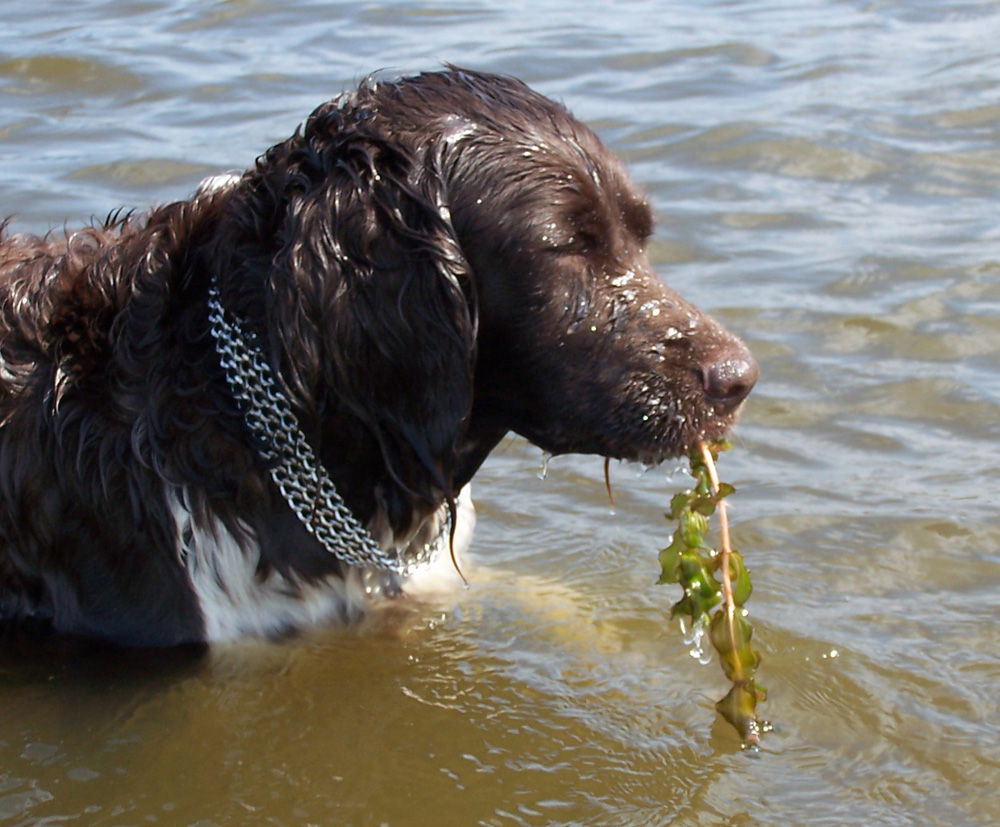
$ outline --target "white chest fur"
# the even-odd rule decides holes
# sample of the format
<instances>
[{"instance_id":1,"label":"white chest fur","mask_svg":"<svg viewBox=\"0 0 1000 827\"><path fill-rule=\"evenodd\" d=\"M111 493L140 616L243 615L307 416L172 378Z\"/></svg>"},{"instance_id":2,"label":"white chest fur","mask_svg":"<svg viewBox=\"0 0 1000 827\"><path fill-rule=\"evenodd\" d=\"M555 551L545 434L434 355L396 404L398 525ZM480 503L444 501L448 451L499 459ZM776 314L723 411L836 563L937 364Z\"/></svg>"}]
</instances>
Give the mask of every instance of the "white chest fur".
<instances>
[{"instance_id":1,"label":"white chest fur","mask_svg":"<svg viewBox=\"0 0 1000 827\"><path fill-rule=\"evenodd\" d=\"M240 542L219 519L206 527L195 520L184 496L174 494L172 510L178 538L178 556L187 571L203 616L207 641L233 640L242 637L275 637L312 626L349 622L387 602L376 584L382 579L371 572L351 568L345 577L330 577L312 582L294 581L274 571L265 576L259 575L260 547L252 532L247 528L245 536L252 539ZM455 589L462 582L452 563L445 531L443 546L431 564L404 578L400 584L403 595L417 597L441 594ZM457 525L454 547L456 558L467 550L476 519L468 485L457 499ZM438 511L429 521L441 520L447 512ZM437 535L432 524L425 536Z\"/></svg>"}]
</instances>

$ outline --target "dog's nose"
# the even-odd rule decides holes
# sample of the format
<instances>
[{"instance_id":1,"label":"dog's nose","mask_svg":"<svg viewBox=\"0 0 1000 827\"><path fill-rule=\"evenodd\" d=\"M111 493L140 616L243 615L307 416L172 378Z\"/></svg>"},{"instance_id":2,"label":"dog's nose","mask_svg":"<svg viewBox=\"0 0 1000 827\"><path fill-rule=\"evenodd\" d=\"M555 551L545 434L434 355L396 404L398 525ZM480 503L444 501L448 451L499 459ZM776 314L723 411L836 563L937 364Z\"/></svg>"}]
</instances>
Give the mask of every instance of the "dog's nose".
<instances>
[{"instance_id":1,"label":"dog's nose","mask_svg":"<svg viewBox=\"0 0 1000 827\"><path fill-rule=\"evenodd\" d=\"M714 403L726 412L733 410L743 401L755 384L759 375L758 365L750 353L743 345L738 343L736 347L730 349L715 362L703 370L702 377L706 396Z\"/></svg>"}]
</instances>

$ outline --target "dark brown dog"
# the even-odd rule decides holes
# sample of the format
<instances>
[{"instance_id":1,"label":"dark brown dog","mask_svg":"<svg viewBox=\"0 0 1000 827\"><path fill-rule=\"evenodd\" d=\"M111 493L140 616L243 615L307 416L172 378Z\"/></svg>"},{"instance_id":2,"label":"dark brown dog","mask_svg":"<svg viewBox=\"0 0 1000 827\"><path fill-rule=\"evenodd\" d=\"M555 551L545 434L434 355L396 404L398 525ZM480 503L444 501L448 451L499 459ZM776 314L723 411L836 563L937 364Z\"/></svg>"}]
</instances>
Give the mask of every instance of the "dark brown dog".
<instances>
[{"instance_id":1,"label":"dark brown dog","mask_svg":"<svg viewBox=\"0 0 1000 827\"><path fill-rule=\"evenodd\" d=\"M248 173L183 201L60 237L0 237L0 618L41 618L59 630L147 646L286 632L305 624L353 616L374 598L408 591L409 567L449 540L461 546L466 505L459 494L500 439L512 429L550 453L583 452L653 463L678 454L699 439L724 434L758 375L753 358L739 341L660 282L644 254L653 221L648 205L595 135L560 106L508 78L453 69L392 82L372 82L317 109L293 137L269 150ZM368 552L338 551L336 534L360 531L355 520L368 529ZM333 483L351 517L330 517L331 494ZM254 413L257 376L276 383ZM229 347L245 350L243 376Z\"/></svg>"}]
</instances>

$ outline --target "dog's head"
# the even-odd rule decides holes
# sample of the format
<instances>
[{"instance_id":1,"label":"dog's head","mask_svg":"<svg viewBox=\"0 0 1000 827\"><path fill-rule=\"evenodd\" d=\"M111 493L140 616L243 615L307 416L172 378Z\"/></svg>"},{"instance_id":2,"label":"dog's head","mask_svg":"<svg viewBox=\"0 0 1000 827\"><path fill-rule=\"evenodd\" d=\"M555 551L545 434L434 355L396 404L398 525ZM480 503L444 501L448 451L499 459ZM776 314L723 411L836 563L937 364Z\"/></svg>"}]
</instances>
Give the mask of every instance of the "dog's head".
<instances>
[{"instance_id":1,"label":"dog's head","mask_svg":"<svg viewBox=\"0 0 1000 827\"><path fill-rule=\"evenodd\" d=\"M651 210L620 164L593 133L561 107L516 81L458 73L429 78L445 102L456 97L453 109L440 119L440 165L446 182L452 222L478 289L480 328L472 429L496 422L498 430L513 429L552 454L578 452L654 463L683 452L700 439L720 437L728 430L757 377L757 365L743 343L664 284L652 270L645 247L654 227Z\"/></svg>"},{"instance_id":2,"label":"dog's head","mask_svg":"<svg viewBox=\"0 0 1000 827\"><path fill-rule=\"evenodd\" d=\"M339 448L323 454L341 475L367 473L391 514L412 508L413 493L429 505L458 491L505 433L512 429L551 453L582 452L653 462L682 453L697 440L724 435L757 377L757 366L741 342L658 280L645 253L653 222L649 206L596 136L561 107L512 79L453 69L388 83L374 82L319 108L293 138L269 151L238 187L247 209L231 223L226 252L237 267L267 275L263 278L230 278L226 291L235 310L267 322L273 353L301 410L316 415L322 443L339 440ZM359 472L364 444L374 445L386 468ZM261 236L275 239L268 248L258 247Z\"/></svg>"}]
</instances>

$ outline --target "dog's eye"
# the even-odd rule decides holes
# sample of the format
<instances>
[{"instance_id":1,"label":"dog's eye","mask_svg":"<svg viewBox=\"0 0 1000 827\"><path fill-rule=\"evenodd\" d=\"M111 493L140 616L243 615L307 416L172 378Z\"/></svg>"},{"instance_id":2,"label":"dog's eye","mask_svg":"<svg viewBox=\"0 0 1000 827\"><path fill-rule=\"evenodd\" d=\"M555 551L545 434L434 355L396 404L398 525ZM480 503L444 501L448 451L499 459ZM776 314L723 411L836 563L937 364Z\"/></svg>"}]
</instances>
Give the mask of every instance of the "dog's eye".
<instances>
[{"instance_id":1,"label":"dog's eye","mask_svg":"<svg viewBox=\"0 0 1000 827\"><path fill-rule=\"evenodd\" d=\"M621 209L623 222L629 230L640 242L644 242L652 235L655 223L651 208L645 199L628 199L622 205Z\"/></svg>"},{"instance_id":2,"label":"dog's eye","mask_svg":"<svg viewBox=\"0 0 1000 827\"><path fill-rule=\"evenodd\" d=\"M592 220L582 221L575 217L571 220L555 221L543 226L539 236L539 240L543 248L557 255L586 255L591 254L596 250L603 249L605 245L602 235L598 232Z\"/></svg>"},{"instance_id":3,"label":"dog's eye","mask_svg":"<svg viewBox=\"0 0 1000 827\"><path fill-rule=\"evenodd\" d=\"M567 235L572 237L572 246L577 252L586 253L607 247L607 240L608 230L605 217L592 210L585 210L576 213L564 224L567 228Z\"/></svg>"},{"instance_id":4,"label":"dog's eye","mask_svg":"<svg viewBox=\"0 0 1000 827\"><path fill-rule=\"evenodd\" d=\"M585 226L578 229L576 233L577 249L583 252L591 251L605 247L605 240L603 234L599 233L591 226Z\"/></svg>"}]
</instances>

